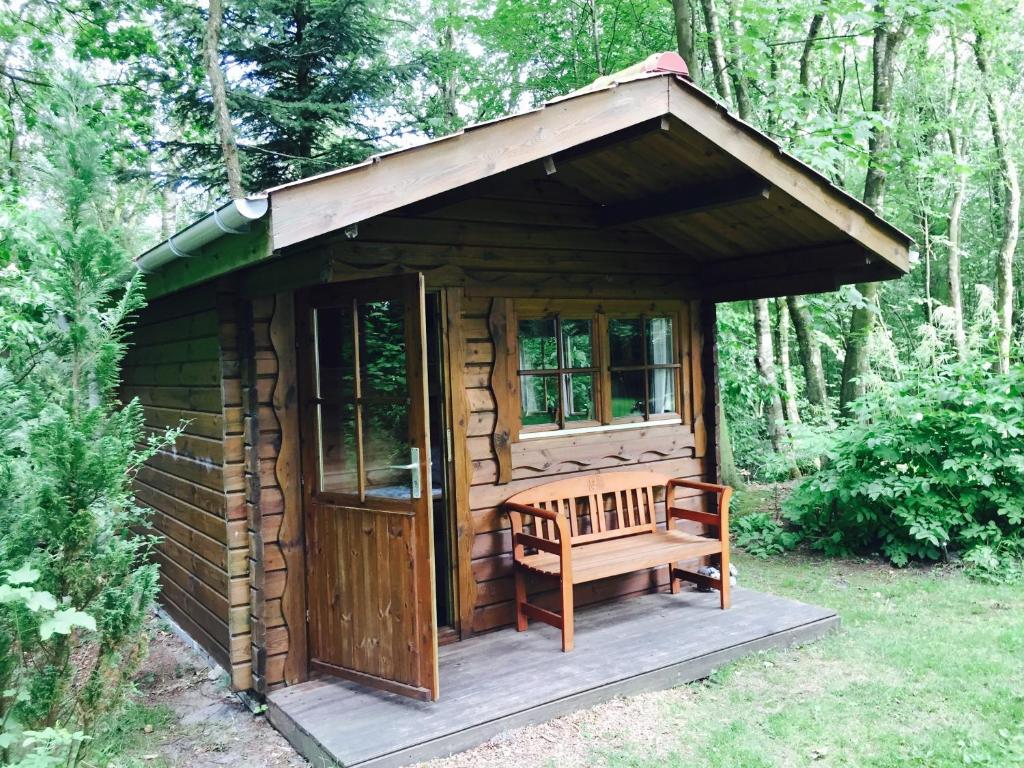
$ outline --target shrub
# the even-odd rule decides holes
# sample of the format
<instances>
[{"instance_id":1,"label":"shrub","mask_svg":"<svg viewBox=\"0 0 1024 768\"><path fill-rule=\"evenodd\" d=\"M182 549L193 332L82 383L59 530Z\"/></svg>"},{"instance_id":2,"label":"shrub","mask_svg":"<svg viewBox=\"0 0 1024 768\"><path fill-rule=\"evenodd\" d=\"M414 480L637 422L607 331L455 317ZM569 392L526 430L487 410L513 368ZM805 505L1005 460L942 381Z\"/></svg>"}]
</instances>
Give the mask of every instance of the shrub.
<instances>
[{"instance_id":1,"label":"shrub","mask_svg":"<svg viewBox=\"0 0 1024 768\"><path fill-rule=\"evenodd\" d=\"M998 374L980 362L956 364L942 362L931 368L925 366L903 380L880 386L854 404L854 417L836 432L822 470L800 484L786 504L786 515L813 546L833 555L880 552L901 567L912 559L935 561L957 552L970 567L992 573L1012 569L1024 552L1024 367L1016 366L1007 374Z\"/></svg>"},{"instance_id":2,"label":"shrub","mask_svg":"<svg viewBox=\"0 0 1024 768\"><path fill-rule=\"evenodd\" d=\"M789 531L768 512L753 512L730 519L730 526L736 545L748 553L763 559L780 554L792 548L798 543L799 535L793 531Z\"/></svg>"},{"instance_id":3,"label":"shrub","mask_svg":"<svg viewBox=\"0 0 1024 768\"><path fill-rule=\"evenodd\" d=\"M147 526L146 514L133 503L131 481L136 467L175 434L146 437L139 403L120 404L117 399L118 367L125 350L122 331L129 316L141 305L141 284L129 275L127 256L101 207L105 197L102 147L95 125L103 119L87 92L54 93L51 140L38 166L47 177L52 206L42 211L12 211L0 244L0 324L0 385L6 405L0 419L0 764L43 766L80 764L101 717L118 706L146 650L145 618L157 591L157 568L148 560L151 538L136 531Z\"/></svg>"}]
</instances>

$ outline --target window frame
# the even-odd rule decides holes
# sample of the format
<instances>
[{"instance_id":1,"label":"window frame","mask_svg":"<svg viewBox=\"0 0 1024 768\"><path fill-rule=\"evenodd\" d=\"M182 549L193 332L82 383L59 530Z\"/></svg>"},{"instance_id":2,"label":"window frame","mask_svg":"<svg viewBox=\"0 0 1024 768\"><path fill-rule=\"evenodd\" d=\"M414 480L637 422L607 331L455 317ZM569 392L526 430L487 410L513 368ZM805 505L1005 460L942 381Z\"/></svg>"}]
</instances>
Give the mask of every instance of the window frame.
<instances>
[{"instance_id":1,"label":"window frame","mask_svg":"<svg viewBox=\"0 0 1024 768\"><path fill-rule=\"evenodd\" d=\"M516 393L514 411L511 415L513 441L650 427L677 426L685 423L688 416L687 400L689 393L685 374L689 359L689 313L686 303L681 301L648 301L620 300L600 302L577 299L559 300L517 300L513 305L513 317L510 326L514 331L510 352L513 356ZM522 424L521 377L528 375L557 375L559 379L559 402L561 406L565 378L572 373L590 373L594 378L594 400L595 420L566 423L564 419L546 424ZM614 370L634 369L644 371L644 414L613 418L612 413L609 320L622 318L642 320L643 366L616 366ZM519 321L556 318L558 368L536 370L519 368ZM573 369L564 367L561 325L562 320L591 320L592 367ZM652 364L648 362L647 336L647 320L659 317L668 317L672 319L674 363ZM650 414L648 372L656 369L674 370L675 409L673 413Z\"/></svg>"}]
</instances>

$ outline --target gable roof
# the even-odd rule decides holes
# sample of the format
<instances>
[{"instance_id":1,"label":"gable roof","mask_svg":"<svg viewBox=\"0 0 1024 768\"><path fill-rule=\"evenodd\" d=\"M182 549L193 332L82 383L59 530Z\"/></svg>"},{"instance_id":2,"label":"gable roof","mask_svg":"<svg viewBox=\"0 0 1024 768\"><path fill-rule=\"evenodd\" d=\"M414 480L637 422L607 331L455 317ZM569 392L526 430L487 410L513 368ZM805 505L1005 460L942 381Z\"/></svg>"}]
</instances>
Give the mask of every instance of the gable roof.
<instances>
[{"instance_id":1,"label":"gable roof","mask_svg":"<svg viewBox=\"0 0 1024 768\"><path fill-rule=\"evenodd\" d=\"M775 141L737 117L688 80L682 60L674 54L658 54L635 66L529 111L466 127L457 133L408 148L378 154L361 163L269 189L270 227L266 245L251 254L254 260L372 218L538 163L592 200L604 218L636 222L698 261L712 260L707 275L729 263L742 267L741 256L766 268L765 255L780 262L769 271L783 279L793 258L836 273L815 290L826 290L841 283L900 276L909 270L910 238L813 169L782 150ZM707 212L716 200L726 206L749 198L759 204L749 221ZM769 246L760 253L753 241L763 241ZM231 263L233 269L248 265L245 259ZM710 227L720 233L714 239L704 231ZM567 162L576 166L563 174Z\"/></svg>"}]
</instances>

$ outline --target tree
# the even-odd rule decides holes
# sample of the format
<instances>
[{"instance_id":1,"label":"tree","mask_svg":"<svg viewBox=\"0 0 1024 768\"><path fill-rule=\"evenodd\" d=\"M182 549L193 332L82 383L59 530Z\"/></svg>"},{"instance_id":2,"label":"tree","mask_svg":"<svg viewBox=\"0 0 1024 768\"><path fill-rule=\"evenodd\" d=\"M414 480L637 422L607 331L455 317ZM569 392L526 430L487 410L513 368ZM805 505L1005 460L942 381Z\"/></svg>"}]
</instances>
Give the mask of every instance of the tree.
<instances>
[{"instance_id":1,"label":"tree","mask_svg":"<svg viewBox=\"0 0 1024 768\"><path fill-rule=\"evenodd\" d=\"M34 750L33 765L79 765L102 718L118 707L147 649L144 622L157 591L157 567L149 561L151 538L134 531L147 525L147 515L133 501L131 479L136 467L177 435L146 437L140 403L119 404L116 394L127 320L142 304L141 283L134 271L109 208L108 136L116 134L97 92L74 78L52 83L49 110L39 114L40 153L33 157L35 192L49 204L36 211L18 210L0 248L6 268L0 272L0 380L10 411L0 422L0 561L11 568L0 591L0 745L15 762L30 747L24 732L56 727L56 735ZM41 753L59 760L45 763Z\"/></svg>"},{"instance_id":2,"label":"tree","mask_svg":"<svg viewBox=\"0 0 1024 768\"><path fill-rule=\"evenodd\" d=\"M825 412L828 408L828 399L820 344L816 337L810 312L804 299L798 296L790 296L785 299L797 340L801 364L804 372L806 385L805 394L810 403Z\"/></svg>"},{"instance_id":3,"label":"tree","mask_svg":"<svg viewBox=\"0 0 1024 768\"><path fill-rule=\"evenodd\" d=\"M220 33L223 20L223 0L209 0L208 15L203 48L204 62L209 83L214 115L226 172L229 195L233 198L245 197L242 182L242 175L234 132L230 116L225 82L220 60Z\"/></svg>"},{"instance_id":4,"label":"tree","mask_svg":"<svg viewBox=\"0 0 1024 768\"><path fill-rule=\"evenodd\" d=\"M1000 193L1002 220L1002 237L996 262L996 306L999 322L997 338L998 352L997 360L1000 372L1005 373L1009 371L1011 341L1013 334L1013 262L1020 230L1020 186L1017 167L1009 145L1009 138L1003 112L1002 100L996 93L992 81L994 77L989 64L986 38L979 26L975 31L974 48L976 61L982 80L995 153L1000 173Z\"/></svg>"},{"instance_id":5,"label":"tree","mask_svg":"<svg viewBox=\"0 0 1024 768\"><path fill-rule=\"evenodd\" d=\"M892 141L892 135L888 120L892 100L893 80L899 47L910 29L905 20L897 24L890 15L885 0L876 0L873 10L875 24L872 51L872 91L871 108L876 120L868 142L868 166L864 184L863 202L880 214L883 210L888 154ZM877 314L878 288L877 283L860 283L856 287L859 298L851 313L846 340L846 351L842 375L840 397L840 411L849 415L850 404L864 392L866 375L869 369L868 345Z\"/></svg>"},{"instance_id":6,"label":"tree","mask_svg":"<svg viewBox=\"0 0 1024 768\"><path fill-rule=\"evenodd\" d=\"M678 53L686 63L692 79L698 81L697 71L698 63L694 46L694 25L692 0L672 0L677 46Z\"/></svg>"},{"instance_id":7,"label":"tree","mask_svg":"<svg viewBox=\"0 0 1024 768\"><path fill-rule=\"evenodd\" d=\"M264 188L362 160L390 131L376 126L369 113L375 106L383 106L395 82L410 74L406 66L389 63L384 52L382 9L372 0L327 0L321 3L304 0L240 0L231 7L223 35L223 52L243 73L231 95L235 113L244 129L242 136L253 187Z\"/></svg>"},{"instance_id":8,"label":"tree","mask_svg":"<svg viewBox=\"0 0 1024 768\"><path fill-rule=\"evenodd\" d=\"M966 337L964 327L961 269L961 223L968 176L966 160L963 153L959 120L961 85L960 46L955 28L951 32L952 69L950 85L948 138L949 148L955 168L955 181L948 212L948 249L947 288L954 326L954 336L958 358L963 362L966 356Z\"/></svg>"},{"instance_id":9,"label":"tree","mask_svg":"<svg viewBox=\"0 0 1024 768\"><path fill-rule=\"evenodd\" d=\"M790 334L791 320L785 301L776 299L775 304L776 323L775 328L775 346L778 352L778 359L783 381L784 404L786 418L790 424L800 424L800 418L798 404L798 391L792 371L790 352Z\"/></svg>"}]
</instances>

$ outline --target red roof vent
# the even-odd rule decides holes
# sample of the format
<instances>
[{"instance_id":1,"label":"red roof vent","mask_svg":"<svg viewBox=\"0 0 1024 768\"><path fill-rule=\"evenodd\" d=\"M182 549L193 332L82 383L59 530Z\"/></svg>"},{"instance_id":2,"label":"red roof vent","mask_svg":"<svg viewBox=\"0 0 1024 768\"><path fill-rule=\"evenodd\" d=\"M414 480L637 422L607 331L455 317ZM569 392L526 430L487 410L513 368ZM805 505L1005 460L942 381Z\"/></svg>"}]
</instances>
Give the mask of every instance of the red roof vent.
<instances>
[{"instance_id":1,"label":"red roof vent","mask_svg":"<svg viewBox=\"0 0 1024 768\"><path fill-rule=\"evenodd\" d=\"M651 55L643 62L643 72L657 72L672 73L682 77L690 77L687 65L683 59L678 53L672 52L664 52Z\"/></svg>"}]
</instances>

